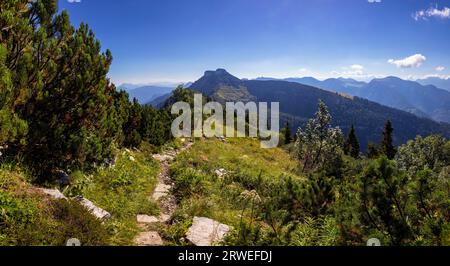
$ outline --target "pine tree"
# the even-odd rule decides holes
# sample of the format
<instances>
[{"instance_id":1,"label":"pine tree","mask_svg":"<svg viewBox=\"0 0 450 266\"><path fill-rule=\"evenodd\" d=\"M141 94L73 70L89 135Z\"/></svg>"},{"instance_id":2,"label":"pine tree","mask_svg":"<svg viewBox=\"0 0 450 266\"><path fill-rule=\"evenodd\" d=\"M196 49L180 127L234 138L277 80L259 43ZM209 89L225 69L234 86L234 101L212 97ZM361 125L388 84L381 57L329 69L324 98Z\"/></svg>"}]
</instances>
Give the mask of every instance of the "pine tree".
<instances>
[{"instance_id":1,"label":"pine tree","mask_svg":"<svg viewBox=\"0 0 450 266\"><path fill-rule=\"evenodd\" d=\"M87 25L83 24L75 31L64 29L71 29L70 24L64 13L55 17L56 25L61 20L61 25L57 26L57 32L51 40L42 39L42 42L55 43L61 43L57 50L53 52L49 51L46 57L50 63L39 67L43 72L37 74L42 82L38 90L33 91L33 94L41 95L37 97L33 96L26 104L22 114L28 119L30 127L29 141L34 144L27 147L26 155L31 163L48 166L40 168L46 171L56 168L83 168L94 163L99 163L111 155L112 144L115 136L109 134L116 130L110 130L109 126L114 125L108 121L114 118L108 114L114 109L114 92L112 87L108 86L107 74L113 58L108 50L105 54L100 52L100 43L96 40L94 35ZM34 64L39 65L39 58ZM49 49L53 46L49 45Z\"/></svg>"},{"instance_id":2,"label":"pine tree","mask_svg":"<svg viewBox=\"0 0 450 266\"><path fill-rule=\"evenodd\" d=\"M348 135L345 142L344 149L345 154L353 157L354 158L359 158L360 148L359 142L357 138L354 126L352 124L352 126Z\"/></svg>"},{"instance_id":3,"label":"pine tree","mask_svg":"<svg viewBox=\"0 0 450 266\"><path fill-rule=\"evenodd\" d=\"M326 171L333 174L337 173L340 166L343 138L340 128L331 128L331 121L332 118L325 104L321 100L319 103L319 108L314 118L309 120L305 128L299 128L297 135L296 148L297 156L301 162L302 166L301 167L303 172L318 169Z\"/></svg>"},{"instance_id":4,"label":"pine tree","mask_svg":"<svg viewBox=\"0 0 450 266\"><path fill-rule=\"evenodd\" d=\"M9 143L17 141L23 143L25 135L27 131L27 125L25 121L20 119L17 114L14 110L13 102L11 97L12 91L12 86L10 74L9 70L5 67L6 52L7 54L6 48L0 43L0 109L0 152Z\"/></svg>"},{"instance_id":5,"label":"pine tree","mask_svg":"<svg viewBox=\"0 0 450 266\"><path fill-rule=\"evenodd\" d=\"M0 70L2 78L0 86L0 144L6 142L16 154L20 153L29 165L35 168L38 175L46 176L49 171L56 168L81 168L102 162L105 158L111 156L113 143L117 139L121 139L120 134L124 115L117 107L120 99L114 86L110 84L107 75L112 59L110 51L102 53L100 43L87 25L83 24L77 29L72 26L66 11L57 14L57 0L34 1L22 0L8 0L0 2L0 28L2 29L0 37ZM20 137L27 132L25 142Z\"/></svg>"},{"instance_id":6,"label":"pine tree","mask_svg":"<svg viewBox=\"0 0 450 266\"><path fill-rule=\"evenodd\" d=\"M289 123L290 122L286 122L285 133L284 131L285 144L290 144L292 141L291 129Z\"/></svg>"},{"instance_id":7,"label":"pine tree","mask_svg":"<svg viewBox=\"0 0 450 266\"><path fill-rule=\"evenodd\" d=\"M137 102L130 103L126 92L118 92L107 76L113 57L108 49L103 53L99 42L88 26L82 22L78 29L72 26L67 11L57 12L57 0L30 1L26 0L0 0L0 148L8 146L10 155L20 155L36 175L47 178L48 174L56 169L85 169L102 163L112 156L113 146L120 147L125 144L135 147L144 139L156 145L161 145L170 138L170 115L165 111L158 111L140 106Z\"/></svg>"},{"instance_id":8,"label":"pine tree","mask_svg":"<svg viewBox=\"0 0 450 266\"><path fill-rule=\"evenodd\" d=\"M392 124L390 120L388 120L385 125L384 130L382 136L382 140L380 144L380 152L388 157L388 159L392 160L395 156L397 152L397 151L393 144L393 134L394 128L393 130Z\"/></svg>"},{"instance_id":9,"label":"pine tree","mask_svg":"<svg viewBox=\"0 0 450 266\"><path fill-rule=\"evenodd\" d=\"M142 137L140 133L142 118L142 109L140 105L137 100L138 99L133 99L133 103L130 109L128 120L124 125L125 141L125 146L130 147L135 147L139 146L142 140Z\"/></svg>"},{"instance_id":10,"label":"pine tree","mask_svg":"<svg viewBox=\"0 0 450 266\"><path fill-rule=\"evenodd\" d=\"M0 151L5 148L14 144L19 144L23 145L26 141L25 137L28 130L28 126L25 120L21 119L16 109L18 105L23 104L27 99L27 94L23 86L16 86L18 79L26 80L28 76L25 68L31 68L28 61L23 59L22 54L30 55L28 49L31 41L30 28L28 23L29 15L28 1L24 0L18 1L9 1L0 1L0 98ZM18 69L23 71L18 73Z\"/></svg>"},{"instance_id":11,"label":"pine tree","mask_svg":"<svg viewBox=\"0 0 450 266\"><path fill-rule=\"evenodd\" d=\"M365 169L361 179L360 199L361 199L360 211L363 224L385 233L389 236L392 245L402 245L407 239L411 237L411 230L406 207L410 197L407 188L406 182L407 178L402 172L398 171L394 161L388 160L386 156L385 155L373 162Z\"/></svg>"}]
</instances>

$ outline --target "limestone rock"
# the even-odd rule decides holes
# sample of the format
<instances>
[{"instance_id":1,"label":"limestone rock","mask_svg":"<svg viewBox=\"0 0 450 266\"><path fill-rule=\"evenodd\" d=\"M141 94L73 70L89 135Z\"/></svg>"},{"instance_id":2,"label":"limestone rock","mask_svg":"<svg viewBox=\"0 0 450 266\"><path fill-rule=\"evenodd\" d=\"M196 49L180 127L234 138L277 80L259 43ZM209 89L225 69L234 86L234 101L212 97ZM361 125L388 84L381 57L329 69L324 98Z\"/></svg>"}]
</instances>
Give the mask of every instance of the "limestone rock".
<instances>
[{"instance_id":1,"label":"limestone rock","mask_svg":"<svg viewBox=\"0 0 450 266\"><path fill-rule=\"evenodd\" d=\"M139 234L135 240L135 243L139 246L161 246L163 245L163 241L158 232L154 231L150 231L148 232L143 232Z\"/></svg>"},{"instance_id":2,"label":"limestone rock","mask_svg":"<svg viewBox=\"0 0 450 266\"><path fill-rule=\"evenodd\" d=\"M138 223L147 224L151 224L159 222L159 220L158 218L154 216L142 215L137 215L137 221Z\"/></svg>"},{"instance_id":3,"label":"limestone rock","mask_svg":"<svg viewBox=\"0 0 450 266\"><path fill-rule=\"evenodd\" d=\"M174 160L174 156L167 155L155 154L157 155L153 155L153 158L158 161L162 162L167 161L172 161Z\"/></svg>"},{"instance_id":4,"label":"limestone rock","mask_svg":"<svg viewBox=\"0 0 450 266\"><path fill-rule=\"evenodd\" d=\"M232 230L230 226L223 224L211 219L202 217L194 217L192 226L189 229L186 237L189 241L197 246L212 246L221 242L229 231Z\"/></svg>"},{"instance_id":5,"label":"limestone rock","mask_svg":"<svg viewBox=\"0 0 450 266\"><path fill-rule=\"evenodd\" d=\"M157 201L162 198L168 195L170 191L171 187L170 185L166 185L166 184L159 183L155 189L152 198L156 201Z\"/></svg>"},{"instance_id":6,"label":"limestone rock","mask_svg":"<svg viewBox=\"0 0 450 266\"><path fill-rule=\"evenodd\" d=\"M111 216L112 215L108 212L98 207L93 203L87 199L86 199L82 197L77 197L78 202L88 210L96 217L101 220L109 219Z\"/></svg>"},{"instance_id":7,"label":"limestone rock","mask_svg":"<svg viewBox=\"0 0 450 266\"><path fill-rule=\"evenodd\" d=\"M51 198L56 199L62 199L67 200L67 197L62 194L59 190L55 189L51 189L39 188L38 190L42 192L44 194L51 197Z\"/></svg>"},{"instance_id":8,"label":"limestone rock","mask_svg":"<svg viewBox=\"0 0 450 266\"><path fill-rule=\"evenodd\" d=\"M215 173L217 176L218 177L221 179L222 178L227 174L227 171L224 169L219 169L215 171Z\"/></svg>"},{"instance_id":9,"label":"limestone rock","mask_svg":"<svg viewBox=\"0 0 450 266\"><path fill-rule=\"evenodd\" d=\"M170 221L171 217L171 216L167 214L161 213L159 217L159 221L162 223L168 223Z\"/></svg>"}]
</instances>

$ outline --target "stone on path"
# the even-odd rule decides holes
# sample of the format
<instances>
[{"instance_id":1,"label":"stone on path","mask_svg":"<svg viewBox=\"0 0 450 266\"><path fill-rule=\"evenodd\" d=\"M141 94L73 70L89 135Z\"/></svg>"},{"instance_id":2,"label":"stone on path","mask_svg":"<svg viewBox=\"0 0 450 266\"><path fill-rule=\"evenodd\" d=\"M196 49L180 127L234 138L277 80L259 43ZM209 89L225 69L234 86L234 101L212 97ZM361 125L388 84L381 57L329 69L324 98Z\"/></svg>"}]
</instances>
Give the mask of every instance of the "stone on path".
<instances>
[{"instance_id":1,"label":"stone on path","mask_svg":"<svg viewBox=\"0 0 450 266\"><path fill-rule=\"evenodd\" d=\"M159 217L159 221L162 223L166 223L170 221L171 217L171 215L163 213L161 213Z\"/></svg>"},{"instance_id":2,"label":"stone on path","mask_svg":"<svg viewBox=\"0 0 450 266\"><path fill-rule=\"evenodd\" d=\"M171 186L162 183L158 183L154 191L152 198L156 201L157 201L162 198L166 196L170 193Z\"/></svg>"},{"instance_id":3,"label":"stone on path","mask_svg":"<svg viewBox=\"0 0 450 266\"><path fill-rule=\"evenodd\" d=\"M166 223L170 222L171 217L177 206L175 197L171 193L172 186L174 185L170 178L169 171L169 165L175 158L181 152L193 145L190 143L183 148L179 150L172 149L168 150L161 154L156 154L152 157L159 162L161 167L161 170L158 176L158 183L152 195L152 199L157 202L161 210L159 217L144 215L137 215L137 221L141 228L145 230L147 224L160 223L166 224ZM134 243L139 246L163 246L164 243L160 235L155 231L147 231L145 232L141 232L135 239Z\"/></svg>"},{"instance_id":4,"label":"stone on path","mask_svg":"<svg viewBox=\"0 0 450 266\"><path fill-rule=\"evenodd\" d=\"M85 198L81 197L76 197L77 201L88 210L97 218L101 220L108 219L111 217L111 214L108 212L98 207L92 202Z\"/></svg>"},{"instance_id":5,"label":"stone on path","mask_svg":"<svg viewBox=\"0 0 450 266\"><path fill-rule=\"evenodd\" d=\"M142 215L137 215L137 222L143 224L151 224L159 222L159 220L158 218L154 216Z\"/></svg>"},{"instance_id":6,"label":"stone on path","mask_svg":"<svg viewBox=\"0 0 450 266\"><path fill-rule=\"evenodd\" d=\"M189 229L186 238L192 243L197 246L212 246L222 241L226 235L231 229L228 225L222 224L214 220L208 218L200 217L194 217L192 226Z\"/></svg>"},{"instance_id":7,"label":"stone on path","mask_svg":"<svg viewBox=\"0 0 450 266\"><path fill-rule=\"evenodd\" d=\"M143 232L139 234L135 240L135 243L139 246L161 246L164 244L162 239L158 233L159 232L154 231L151 231L147 232Z\"/></svg>"},{"instance_id":8,"label":"stone on path","mask_svg":"<svg viewBox=\"0 0 450 266\"><path fill-rule=\"evenodd\" d=\"M174 160L174 156L169 155L165 155L157 154L152 156L154 157L153 158L158 161L162 162L166 161L170 161Z\"/></svg>"}]
</instances>

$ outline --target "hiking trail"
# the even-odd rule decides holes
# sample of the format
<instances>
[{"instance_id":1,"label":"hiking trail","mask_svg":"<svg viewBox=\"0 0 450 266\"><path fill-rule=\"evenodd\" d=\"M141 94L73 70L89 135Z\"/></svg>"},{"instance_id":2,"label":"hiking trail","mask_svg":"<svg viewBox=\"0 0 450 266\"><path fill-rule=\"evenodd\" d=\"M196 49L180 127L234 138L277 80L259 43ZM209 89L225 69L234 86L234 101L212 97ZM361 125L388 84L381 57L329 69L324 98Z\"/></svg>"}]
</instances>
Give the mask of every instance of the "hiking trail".
<instances>
[{"instance_id":1,"label":"hiking trail","mask_svg":"<svg viewBox=\"0 0 450 266\"><path fill-rule=\"evenodd\" d=\"M174 184L171 178L169 168L172 161L181 153L192 147L193 143L186 140L181 149L169 149L159 154L152 155L154 156L152 157L160 163L160 171L157 178L157 184L149 200L154 200L158 204L160 211L160 216L137 215L137 221L140 227L144 229L144 231L139 234L135 240L135 244L138 246L164 246L164 241L156 230L145 230L157 223L164 224L169 224L172 216L178 207L176 197L173 195L172 190Z\"/></svg>"}]
</instances>

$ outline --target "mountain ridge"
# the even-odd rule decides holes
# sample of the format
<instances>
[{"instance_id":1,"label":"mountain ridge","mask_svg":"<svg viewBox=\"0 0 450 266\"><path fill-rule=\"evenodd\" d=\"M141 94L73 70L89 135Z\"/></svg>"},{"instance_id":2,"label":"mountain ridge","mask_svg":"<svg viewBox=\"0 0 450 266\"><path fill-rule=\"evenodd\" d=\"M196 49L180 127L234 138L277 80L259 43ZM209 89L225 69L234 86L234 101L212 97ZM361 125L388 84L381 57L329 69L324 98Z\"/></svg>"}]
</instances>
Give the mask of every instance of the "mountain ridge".
<instances>
[{"instance_id":1,"label":"mountain ridge","mask_svg":"<svg viewBox=\"0 0 450 266\"><path fill-rule=\"evenodd\" d=\"M419 83L423 85L433 85L439 88L446 90L450 92L450 78L444 79L446 78L432 77L427 77L429 78L415 80Z\"/></svg>"},{"instance_id":2,"label":"mountain ridge","mask_svg":"<svg viewBox=\"0 0 450 266\"><path fill-rule=\"evenodd\" d=\"M150 86L141 86L143 87L139 87L132 89L125 90L129 95L130 102L134 100L132 99L137 99L140 104L145 104L150 102L164 95L171 93L175 88L176 87L170 87Z\"/></svg>"},{"instance_id":3,"label":"mountain ridge","mask_svg":"<svg viewBox=\"0 0 450 266\"><path fill-rule=\"evenodd\" d=\"M189 88L199 91L215 100L222 102L227 100L234 101L237 94L241 93L247 97L241 100L245 102L251 99L263 102L280 102L280 110L283 124L289 120L294 129L302 125L313 116L317 109L318 100L324 101L333 117L333 125L341 127L346 132L354 124L364 148L370 142L378 142L381 137L381 132L385 122L391 119L396 129L396 136L394 140L396 144L401 144L420 135L429 135L435 133L450 137L450 125L433 121L425 118L420 118L410 113L386 106L358 97L346 97L336 92L331 92L327 90L294 82L275 80L241 80L220 69L215 72L209 71ZM223 97L220 92L225 88L237 93L229 99Z\"/></svg>"},{"instance_id":4,"label":"mountain ridge","mask_svg":"<svg viewBox=\"0 0 450 266\"><path fill-rule=\"evenodd\" d=\"M368 83L351 79L345 79L341 78L335 79L329 79L322 81L316 79L306 78L290 78L289 80L294 82L317 87L331 91L348 94L373 101L384 105L409 112L422 117L430 118L436 121L450 123L450 92L432 85L423 85L415 81L405 80L393 76L389 76L384 78L377 78L372 80Z\"/></svg>"}]
</instances>

